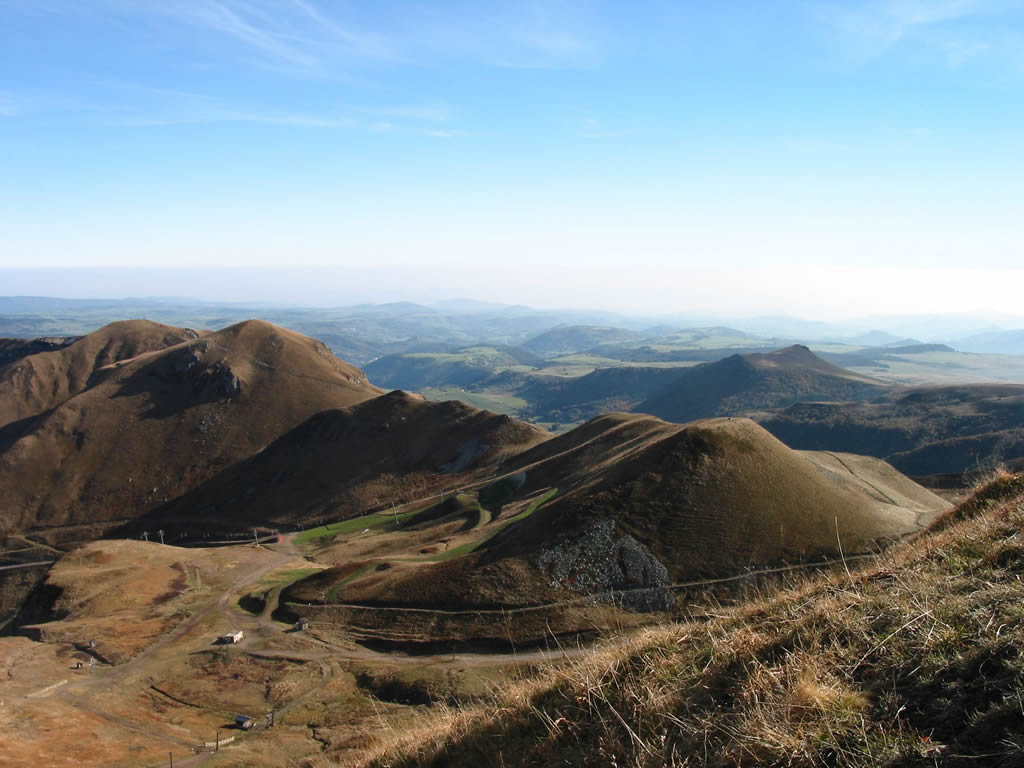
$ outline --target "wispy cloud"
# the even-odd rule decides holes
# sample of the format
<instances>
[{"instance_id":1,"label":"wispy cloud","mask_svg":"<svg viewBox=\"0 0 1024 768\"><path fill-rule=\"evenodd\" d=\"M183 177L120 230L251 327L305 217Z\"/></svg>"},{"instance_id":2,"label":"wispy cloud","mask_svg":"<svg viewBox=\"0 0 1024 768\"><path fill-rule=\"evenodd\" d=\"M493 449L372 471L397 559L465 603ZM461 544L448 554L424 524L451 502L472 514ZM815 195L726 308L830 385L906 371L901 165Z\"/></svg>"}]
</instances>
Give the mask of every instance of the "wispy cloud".
<instances>
[{"instance_id":1,"label":"wispy cloud","mask_svg":"<svg viewBox=\"0 0 1024 768\"><path fill-rule=\"evenodd\" d=\"M381 48L368 43L366 38L324 15L314 6L303 0L281 3L256 0L185 0L181 2L133 2L130 10L137 14L166 17L239 46L237 53L249 61L273 68L282 68L298 73L327 73L333 69L340 69L344 63L369 55L379 55Z\"/></svg>"},{"instance_id":2,"label":"wispy cloud","mask_svg":"<svg viewBox=\"0 0 1024 768\"><path fill-rule=\"evenodd\" d=\"M427 135L436 138L445 139L469 136L471 134L466 131L455 129L449 130L445 129L428 130Z\"/></svg>"},{"instance_id":3,"label":"wispy cloud","mask_svg":"<svg viewBox=\"0 0 1024 768\"><path fill-rule=\"evenodd\" d=\"M602 48L594 25L588 16L588 3L570 0L556 4L539 2L498 2L483 0L462 0L445 4L410 6L394 23L407 55L416 61L463 60L499 68L542 69L591 67L600 61Z\"/></svg>"},{"instance_id":4,"label":"wispy cloud","mask_svg":"<svg viewBox=\"0 0 1024 768\"><path fill-rule=\"evenodd\" d=\"M595 117L585 117L580 120L580 137L587 139L605 139L616 138L625 134L622 131L608 128L602 120Z\"/></svg>"},{"instance_id":5,"label":"wispy cloud","mask_svg":"<svg viewBox=\"0 0 1024 768\"><path fill-rule=\"evenodd\" d=\"M303 114L245 111L225 109L210 109L204 111L156 113L144 114L123 114L109 113L102 118L103 123L133 127L152 127L178 125L222 123L248 123L309 128L345 128L357 125L356 121L348 118L326 118Z\"/></svg>"},{"instance_id":6,"label":"wispy cloud","mask_svg":"<svg viewBox=\"0 0 1024 768\"><path fill-rule=\"evenodd\" d=\"M413 2L358 4L330 3L322 0L70 0L36 0L26 5L13 4L15 12L58 14L95 19L100 17L130 28L133 24L147 34L168 39L176 46L207 47L207 51L269 69L318 76L344 76L352 70L377 63L394 63L425 67L440 61L463 60L496 67L553 68L593 66L600 58L599 36L589 16L588 0L568 0L554 4L533 0L509 3L504 0L461 0L432 4ZM183 39L167 23L189 27L193 34ZM221 42L211 47L204 36Z\"/></svg>"},{"instance_id":7,"label":"wispy cloud","mask_svg":"<svg viewBox=\"0 0 1024 768\"><path fill-rule=\"evenodd\" d=\"M267 69L295 74L345 76L346 70L366 61L395 59L398 55L397 46L388 36L337 16L338 6L310 0L112 0L95 0L86 4L80 0L39 0L40 6L33 4L22 12L89 16L94 19L101 17L112 23L170 41L177 46L186 45ZM175 32L175 25L191 29L189 37L183 38Z\"/></svg>"},{"instance_id":8,"label":"wispy cloud","mask_svg":"<svg viewBox=\"0 0 1024 768\"><path fill-rule=\"evenodd\" d=\"M944 53L947 63L954 68L958 68L975 58L986 54L992 49L992 45L986 41L968 40L953 38L944 38L935 41L936 46Z\"/></svg>"},{"instance_id":9,"label":"wispy cloud","mask_svg":"<svg viewBox=\"0 0 1024 768\"><path fill-rule=\"evenodd\" d=\"M450 111L448 107L437 105L430 105L426 106L396 106L360 107L355 110L360 113L384 117L399 118L425 122L438 123L447 122L450 118Z\"/></svg>"},{"instance_id":10,"label":"wispy cloud","mask_svg":"<svg viewBox=\"0 0 1024 768\"><path fill-rule=\"evenodd\" d=\"M386 37L361 29L355 29L324 13L307 0L291 0L292 5L304 14L334 41L343 43L353 51L365 56L381 59L392 59L398 56L395 44Z\"/></svg>"},{"instance_id":11,"label":"wispy cloud","mask_svg":"<svg viewBox=\"0 0 1024 768\"><path fill-rule=\"evenodd\" d=\"M80 104L75 109L84 119L109 125L143 127L223 123L247 123L311 129L348 129L436 136L443 133L447 136L465 135L457 129L442 129L435 126L447 122L448 110L444 106L430 105L338 107L315 113L301 110L232 103L210 95L182 90L104 81L91 83L92 93L106 96L103 100L83 109ZM0 91L0 116L5 102Z\"/></svg>"},{"instance_id":12,"label":"wispy cloud","mask_svg":"<svg viewBox=\"0 0 1024 768\"><path fill-rule=\"evenodd\" d=\"M370 5L328 2L327 0L40 0L24 4L0 0L0 6L41 29L80 24L128 54L116 76L129 85L96 83L98 57L88 46L72 46L52 70L42 67L34 78L68 103L50 110L64 117L122 125L245 122L311 128L364 128L447 138L467 135L464 126L455 125L459 111L446 103L448 78L433 76L442 71L490 68L582 68L595 66L602 59L597 26L589 16L590 0L566 0L555 5L540 0L453 0L450 3L426 4L415 0ZM30 110L23 97L0 91L0 117L20 116ZM140 85L132 95L117 91L129 86L133 77ZM423 94L413 85L421 80L432 90ZM141 83L172 86L164 90L146 89ZM243 95L235 90L238 83L248 83Z\"/></svg>"},{"instance_id":13,"label":"wispy cloud","mask_svg":"<svg viewBox=\"0 0 1024 768\"><path fill-rule=\"evenodd\" d=\"M850 50L859 57L868 58L879 56L900 44L920 43L936 51L952 66L959 66L989 50L990 44L980 37L977 21L1000 14L1005 5L995 0L884 0L860 4L847 3L818 7L818 14L826 23L841 34Z\"/></svg>"},{"instance_id":14,"label":"wispy cloud","mask_svg":"<svg viewBox=\"0 0 1024 768\"><path fill-rule=\"evenodd\" d=\"M255 11L250 6L238 5L237 9L225 2L187 2L179 4L155 4L151 7L159 12L175 16L183 21L227 36L271 56L302 67L312 67L317 63L315 57L287 41L269 15Z\"/></svg>"}]
</instances>

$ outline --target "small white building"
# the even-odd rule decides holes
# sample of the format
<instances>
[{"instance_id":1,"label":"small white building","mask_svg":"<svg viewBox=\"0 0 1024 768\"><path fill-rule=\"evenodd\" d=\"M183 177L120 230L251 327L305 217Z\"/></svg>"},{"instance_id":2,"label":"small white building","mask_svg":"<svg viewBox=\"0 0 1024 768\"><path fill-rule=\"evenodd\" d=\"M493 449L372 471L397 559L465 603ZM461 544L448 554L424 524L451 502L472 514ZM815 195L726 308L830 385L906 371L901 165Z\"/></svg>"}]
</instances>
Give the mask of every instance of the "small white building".
<instances>
[{"instance_id":1,"label":"small white building","mask_svg":"<svg viewBox=\"0 0 1024 768\"><path fill-rule=\"evenodd\" d=\"M224 644L235 644L243 640L244 634L242 630L238 630L218 637L218 642Z\"/></svg>"}]
</instances>

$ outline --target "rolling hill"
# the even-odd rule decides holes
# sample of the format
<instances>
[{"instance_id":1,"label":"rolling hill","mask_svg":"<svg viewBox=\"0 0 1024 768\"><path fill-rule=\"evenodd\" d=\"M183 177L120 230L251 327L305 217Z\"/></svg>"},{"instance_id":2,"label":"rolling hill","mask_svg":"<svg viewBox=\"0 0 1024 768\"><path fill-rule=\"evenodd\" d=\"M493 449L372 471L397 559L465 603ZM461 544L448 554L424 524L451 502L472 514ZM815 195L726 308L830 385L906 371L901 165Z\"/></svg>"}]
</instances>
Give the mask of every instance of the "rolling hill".
<instances>
[{"instance_id":1,"label":"rolling hill","mask_svg":"<svg viewBox=\"0 0 1024 768\"><path fill-rule=\"evenodd\" d=\"M173 498L230 465L257 452L285 432L325 409L343 407L380 395L360 371L335 357L323 343L261 321L248 321L205 335L135 321L122 330L109 327L60 351L28 357L3 370L10 388L21 382L47 382L47 387L28 387L9 409L23 418L4 429L0 448L0 517L10 531L53 529L79 525L103 527L141 514Z\"/></svg>"},{"instance_id":2,"label":"rolling hill","mask_svg":"<svg viewBox=\"0 0 1024 768\"><path fill-rule=\"evenodd\" d=\"M681 368L659 368L635 366L601 368L577 377L533 376L516 389L516 394L529 404L520 411L523 415L549 422L575 423L587 420L603 413L629 410L680 376Z\"/></svg>"},{"instance_id":3,"label":"rolling hill","mask_svg":"<svg viewBox=\"0 0 1024 768\"><path fill-rule=\"evenodd\" d=\"M405 353L384 356L366 366L367 375L384 387L417 391L430 387L473 387L503 371L519 368L529 369L542 362L539 358L525 350L513 347L491 346L476 346L453 349L449 347L420 348Z\"/></svg>"},{"instance_id":4,"label":"rolling hill","mask_svg":"<svg viewBox=\"0 0 1024 768\"><path fill-rule=\"evenodd\" d=\"M784 407L800 401L817 400L866 400L884 393L889 386L882 382L850 372L823 360L803 345L794 345L771 353L736 354L719 361L687 369L675 380L634 408L636 412L651 414L670 421L683 422L714 416L740 413L751 410Z\"/></svg>"},{"instance_id":5,"label":"rolling hill","mask_svg":"<svg viewBox=\"0 0 1024 768\"><path fill-rule=\"evenodd\" d=\"M641 335L628 329L602 326L557 326L522 343L520 347L542 358L551 358L588 351L602 345L623 344L641 339Z\"/></svg>"},{"instance_id":6,"label":"rolling hill","mask_svg":"<svg viewBox=\"0 0 1024 768\"><path fill-rule=\"evenodd\" d=\"M1024 386L1008 384L979 384L941 387L924 387L893 392L890 396L873 403L800 403L777 413L755 415L756 420L793 448L838 450L883 457L903 472L919 475L971 472L1024 457Z\"/></svg>"}]
</instances>

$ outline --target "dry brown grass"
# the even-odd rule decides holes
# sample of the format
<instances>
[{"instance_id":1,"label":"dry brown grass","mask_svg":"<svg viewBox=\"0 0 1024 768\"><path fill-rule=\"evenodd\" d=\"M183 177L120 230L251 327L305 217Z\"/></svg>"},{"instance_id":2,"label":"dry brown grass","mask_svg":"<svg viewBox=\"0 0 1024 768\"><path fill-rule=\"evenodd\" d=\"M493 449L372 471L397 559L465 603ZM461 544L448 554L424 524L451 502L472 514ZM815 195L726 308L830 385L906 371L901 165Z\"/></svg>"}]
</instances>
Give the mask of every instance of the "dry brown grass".
<instances>
[{"instance_id":1,"label":"dry brown grass","mask_svg":"<svg viewBox=\"0 0 1024 768\"><path fill-rule=\"evenodd\" d=\"M354 765L383 766L495 764L499 765L730 766L1021 765L1024 761L1024 710L1018 694L1024 682L1024 589L1018 577L1024 570L1024 478L1008 476L995 479L935 530L887 553L859 571L808 578L776 595L746 604L708 623L671 626L641 632L625 643L509 689L484 706L462 711L436 711L402 732L383 736ZM336 764L328 754L318 765Z\"/></svg>"}]
</instances>

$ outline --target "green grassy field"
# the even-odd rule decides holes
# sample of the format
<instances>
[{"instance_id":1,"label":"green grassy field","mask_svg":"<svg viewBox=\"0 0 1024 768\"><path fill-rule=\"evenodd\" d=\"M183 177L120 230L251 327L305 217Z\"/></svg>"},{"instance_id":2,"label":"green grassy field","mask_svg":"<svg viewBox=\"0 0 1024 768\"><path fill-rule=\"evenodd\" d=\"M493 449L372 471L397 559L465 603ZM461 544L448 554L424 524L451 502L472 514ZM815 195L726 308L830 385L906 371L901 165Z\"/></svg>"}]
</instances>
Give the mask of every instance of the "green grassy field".
<instances>
[{"instance_id":1,"label":"green grassy field","mask_svg":"<svg viewBox=\"0 0 1024 768\"><path fill-rule=\"evenodd\" d=\"M849 368L855 372L903 384L947 384L965 382L995 382L1024 383L1024 357L1007 355L973 354L968 353L932 351L916 354L887 355L879 364Z\"/></svg>"},{"instance_id":2,"label":"green grassy field","mask_svg":"<svg viewBox=\"0 0 1024 768\"><path fill-rule=\"evenodd\" d=\"M328 601L332 601L338 598L343 587L359 578L377 566L375 563L368 563L343 579L331 586L324 597Z\"/></svg>"},{"instance_id":3,"label":"green grassy field","mask_svg":"<svg viewBox=\"0 0 1024 768\"><path fill-rule=\"evenodd\" d=\"M320 539L341 535L346 535L359 532L366 529L375 530L390 526L395 527L401 525L422 510L414 510L395 514L389 511L375 513L321 526L303 531L296 535L294 540L297 545L305 545Z\"/></svg>"},{"instance_id":4,"label":"green grassy field","mask_svg":"<svg viewBox=\"0 0 1024 768\"><path fill-rule=\"evenodd\" d=\"M540 374L573 377L585 375L599 368L616 368L631 367L654 368L681 368L697 365L700 361L645 361L641 362L600 356L588 354L575 354L552 359L546 366L538 370ZM681 348L667 347L663 351L673 351Z\"/></svg>"},{"instance_id":5,"label":"green grassy field","mask_svg":"<svg viewBox=\"0 0 1024 768\"><path fill-rule=\"evenodd\" d=\"M527 401L513 394L497 390L469 391L456 387L427 387L422 390L421 394L428 399L438 401L458 400L474 407L515 416L522 409L528 405Z\"/></svg>"},{"instance_id":6,"label":"green grassy field","mask_svg":"<svg viewBox=\"0 0 1024 768\"><path fill-rule=\"evenodd\" d=\"M275 571L270 574L264 579L263 583L272 586L270 587L280 586L292 583L319 571L321 569L315 568L300 568L281 571Z\"/></svg>"},{"instance_id":7,"label":"green grassy field","mask_svg":"<svg viewBox=\"0 0 1024 768\"><path fill-rule=\"evenodd\" d=\"M296 535L294 541L299 546L318 543L323 539L353 534L363 531L379 531L417 523L417 518L428 516L442 501L424 507L400 512L388 511L378 512L305 530ZM473 527L479 528L491 521L491 513L479 505L475 497L468 494L458 494L459 508L448 514L461 512L476 514L476 521Z\"/></svg>"},{"instance_id":8,"label":"green grassy field","mask_svg":"<svg viewBox=\"0 0 1024 768\"><path fill-rule=\"evenodd\" d=\"M505 520L502 520L485 535L479 539L423 559L436 562L447 560L473 552L510 525L531 515L538 509L557 495L558 489L552 488L534 501L523 511Z\"/></svg>"}]
</instances>

